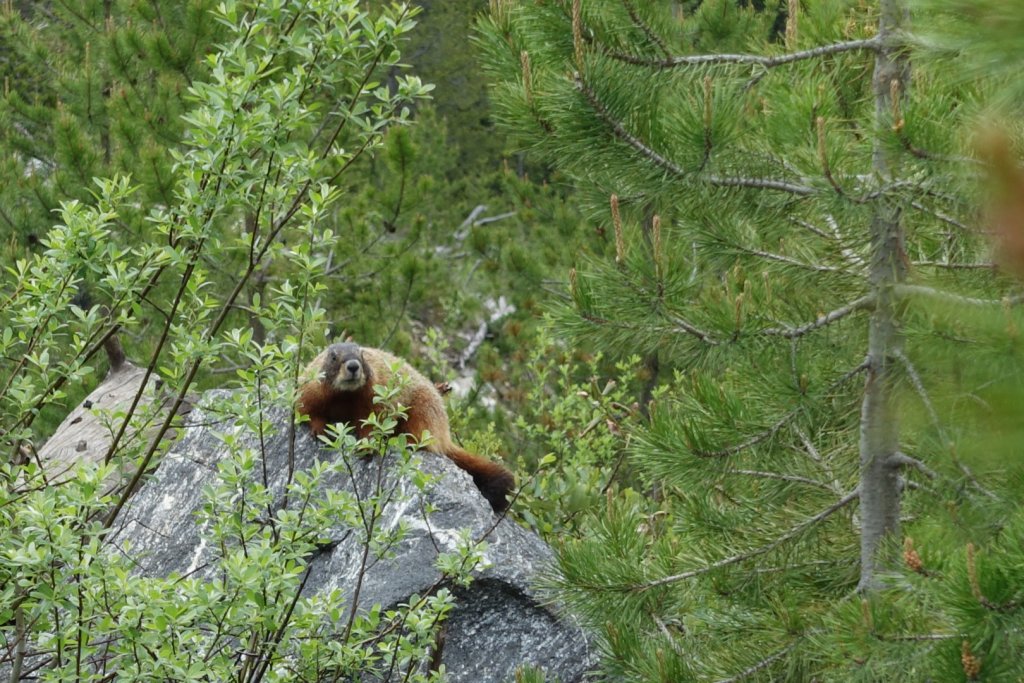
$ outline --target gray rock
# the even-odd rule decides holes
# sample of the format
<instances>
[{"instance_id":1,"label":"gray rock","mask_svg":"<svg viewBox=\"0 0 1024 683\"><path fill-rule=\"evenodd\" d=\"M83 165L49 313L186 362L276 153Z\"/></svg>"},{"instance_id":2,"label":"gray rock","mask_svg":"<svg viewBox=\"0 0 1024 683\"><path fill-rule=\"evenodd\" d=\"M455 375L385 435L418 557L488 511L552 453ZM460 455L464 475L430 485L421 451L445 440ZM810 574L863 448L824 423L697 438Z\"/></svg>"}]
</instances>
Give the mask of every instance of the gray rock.
<instances>
[{"instance_id":1,"label":"gray rock","mask_svg":"<svg viewBox=\"0 0 1024 683\"><path fill-rule=\"evenodd\" d=\"M557 614L532 584L542 569L552 561L551 550L534 534L494 513L469 476L444 457L422 452L422 469L441 477L425 498L437 508L425 523L420 496L385 508L380 524L390 528L403 522L409 529L391 557L370 565L358 595L358 608L365 611L376 604L388 609L433 589L441 576L434 563L439 551L453 550L460 530L468 529L473 539L487 538L485 559L491 564L466 588L455 588L457 604L447 623L440 658L453 682L513 681L516 669L526 663L544 668L550 678L567 683L583 680L587 671L594 668L596 657L583 631L563 615ZM166 454L154 475L144 484L122 512L111 540L122 545L128 541L142 572L158 577L175 573L208 576L214 556L199 527L197 512L203 504L202 488L216 479L217 463L227 450L208 425L216 421L216 415L201 407L192 412L182 439ZM313 557L303 596L339 589L349 606L363 551L356 534L339 527L326 534L333 542ZM414 491L411 482L396 480L393 455L383 458L349 458L352 475L344 468L325 483L333 489L366 492L383 476L387 485L395 484L402 491ZM265 449L270 488L279 504L287 481L289 445L284 412L268 414L279 426L279 434L266 440ZM342 457L314 439L303 425L296 432L294 453L295 471L307 469L320 459ZM256 435L239 434L255 446Z\"/></svg>"}]
</instances>

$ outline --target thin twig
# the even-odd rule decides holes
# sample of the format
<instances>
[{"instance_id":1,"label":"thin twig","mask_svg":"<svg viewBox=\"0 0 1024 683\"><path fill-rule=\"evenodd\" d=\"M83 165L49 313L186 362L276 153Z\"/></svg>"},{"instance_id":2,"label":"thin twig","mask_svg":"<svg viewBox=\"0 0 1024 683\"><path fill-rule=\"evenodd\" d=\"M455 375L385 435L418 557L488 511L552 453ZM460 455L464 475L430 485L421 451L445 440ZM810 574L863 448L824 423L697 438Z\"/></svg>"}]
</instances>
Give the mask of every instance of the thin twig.
<instances>
[{"instance_id":1,"label":"thin twig","mask_svg":"<svg viewBox=\"0 0 1024 683\"><path fill-rule=\"evenodd\" d=\"M652 613L650 617L658 627L664 637L670 646L677 655L682 657L687 656L686 652L672 635L664 621L656 614Z\"/></svg>"}]
</instances>

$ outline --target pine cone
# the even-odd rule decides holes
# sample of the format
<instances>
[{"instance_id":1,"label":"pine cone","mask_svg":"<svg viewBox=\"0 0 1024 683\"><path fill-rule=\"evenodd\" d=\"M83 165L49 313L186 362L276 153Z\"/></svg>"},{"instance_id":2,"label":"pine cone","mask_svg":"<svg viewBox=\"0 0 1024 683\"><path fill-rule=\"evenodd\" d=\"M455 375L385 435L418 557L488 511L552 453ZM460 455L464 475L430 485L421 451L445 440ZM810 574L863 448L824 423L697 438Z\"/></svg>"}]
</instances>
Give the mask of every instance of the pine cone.
<instances>
[{"instance_id":1,"label":"pine cone","mask_svg":"<svg viewBox=\"0 0 1024 683\"><path fill-rule=\"evenodd\" d=\"M962 643L961 662L965 675L969 681L973 681L978 680L978 676L981 668L981 659L971 654L969 641L965 640Z\"/></svg>"},{"instance_id":2,"label":"pine cone","mask_svg":"<svg viewBox=\"0 0 1024 683\"><path fill-rule=\"evenodd\" d=\"M920 574L925 574L920 556L914 548L912 538L906 537L904 541L903 558L905 564L910 570Z\"/></svg>"}]
</instances>

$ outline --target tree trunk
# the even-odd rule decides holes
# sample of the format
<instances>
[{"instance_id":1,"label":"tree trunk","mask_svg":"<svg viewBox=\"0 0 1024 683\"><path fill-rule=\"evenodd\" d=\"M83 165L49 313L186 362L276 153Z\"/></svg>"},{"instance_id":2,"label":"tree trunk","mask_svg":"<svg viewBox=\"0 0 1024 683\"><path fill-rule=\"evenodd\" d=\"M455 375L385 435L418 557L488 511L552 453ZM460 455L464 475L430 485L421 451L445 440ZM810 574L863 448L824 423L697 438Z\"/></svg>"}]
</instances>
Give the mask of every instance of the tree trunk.
<instances>
[{"instance_id":1,"label":"tree trunk","mask_svg":"<svg viewBox=\"0 0 1024 683\"><path fill-rule=\"evenodd\" d=\"M858 589L863 592L879 587L878 571L893 566L895 558L887 556L886 549L897 547L885 540L899 535L901 486L899 478L899 406L895 392L894 369L903 341L894 287L906 278L907 264L899 205L882 193L876 204L870 230L871 252L870 283L877 303L870 321L867 367L868 376L862 405L860 429L860 459L861 573ZM881 0L880 7L879 35L882 45L877 54L873 78L876 132L873 154L873 172L882 186L894 181L898 152L883 139L893 127L894 98L906 93L909 82L909 65L899 32L906 27L909 16L904 0Z\"/></svg>"}]
</instances>

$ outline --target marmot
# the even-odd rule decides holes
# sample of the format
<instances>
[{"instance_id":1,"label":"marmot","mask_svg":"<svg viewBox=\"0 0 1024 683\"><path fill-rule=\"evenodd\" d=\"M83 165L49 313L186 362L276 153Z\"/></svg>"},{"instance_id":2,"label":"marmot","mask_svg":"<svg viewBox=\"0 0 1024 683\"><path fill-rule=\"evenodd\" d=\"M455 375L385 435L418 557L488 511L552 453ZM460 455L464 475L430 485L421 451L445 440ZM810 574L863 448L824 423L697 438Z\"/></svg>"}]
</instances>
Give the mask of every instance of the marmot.
<instances>
[{"instance_id":1,"label":"marmot","mask_svg":"<svg viewBox=\"0 0 1024 683\"><path fill-rule=\"evenodd\" d=\"M358 438L364 437L370 429L362 423L368 416L379 409L373 402L375 384L388 384L392 377L392 368L406 378L407 384L398 397L398 402L407 408L407 417L399 421L397 430L419 440L426 429L432 437L425 450L443 454L472 476L474 482L495 511L500 512L508 508L507 496L515 487L514 476L503 465L470 453L453 443L443 400L435 385L401 359L387 352L351 343L336 343L324 350L308 365L303 376L306 380L300 390L297 411L310 417L310 427L314 435L322 435L327 424L342 422L352 425Z\"/></svg>"}]
</instances>

